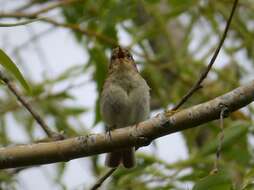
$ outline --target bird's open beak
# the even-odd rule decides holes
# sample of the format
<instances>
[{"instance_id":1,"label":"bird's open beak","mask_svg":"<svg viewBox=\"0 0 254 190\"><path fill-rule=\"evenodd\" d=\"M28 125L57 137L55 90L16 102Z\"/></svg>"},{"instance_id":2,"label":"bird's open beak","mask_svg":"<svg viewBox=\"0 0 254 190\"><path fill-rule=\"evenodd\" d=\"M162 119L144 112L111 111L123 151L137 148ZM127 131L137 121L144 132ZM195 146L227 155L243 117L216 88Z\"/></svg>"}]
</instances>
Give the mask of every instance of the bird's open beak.
<instances>
[{"instance_id":1,"label":"bird's open beak","mask_svg":"<svg viewBox=\"0 0 254 190\"><path fill-rule=\"evenodd\" d=\"M124 58L125 56L124 52L121 47L118 47L118 52L117 56L120 60L120 58Z\"/></svg>"}]
</instances>

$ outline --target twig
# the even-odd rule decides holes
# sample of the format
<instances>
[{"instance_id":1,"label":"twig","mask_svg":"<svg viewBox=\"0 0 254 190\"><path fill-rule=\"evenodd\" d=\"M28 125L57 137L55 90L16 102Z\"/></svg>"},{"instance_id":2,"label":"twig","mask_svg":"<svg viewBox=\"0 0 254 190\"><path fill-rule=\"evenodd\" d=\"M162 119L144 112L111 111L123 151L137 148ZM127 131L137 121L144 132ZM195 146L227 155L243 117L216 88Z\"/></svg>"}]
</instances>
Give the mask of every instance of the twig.
<instances>
[{"instance_id":1,"label":"twig","mask_svg":"<svg viewBox=\"0 0 254 190\"><path fill-rule=\"evenodd\" d=\"M33 19L34 19L39 17L35 15L30 13L16 12L12 12L8 13L4 12L0 12L0 18L15 18L17 19L26 18L30 19L28 18Z\"/></svg>"},{"instance_id":2,"label":"twig","mask_svg":"<svg viewBox=\"0 0 254 190\"><path fill-rule=\"evenodd\" d=\"M34 12L31 14L38 16L40 14L48 12L56 8L68 5L73 3L84 1L82 0L59 0L61 1L51 2L53 3L48 3L49 5ZM29 8L37 3L39 3L38 0L34 0L30 1L28 4L21 6L23 7L20 7L13 11L18 12L23 11L25 9Z\"/></svg>"},{"instance_id":3,"label":"twig","mask_svg":"<svg viewBox=\"0 0 254 190\"><path fill-rule=\"evenodd\" d=\"M40 17L39 16L35 14L31 14L18 12L13 12L11 13L0 13L0 18L14 18L18 19L20 18L39 19L39 21L45 22L53 25L59 27L70 29L81 33L85 35L94 37L104 42L114 46L118 45L117 41L116 41L113 39L96 31L86 29L82 28L77 24L65 23L59 22L50 18Z\"/></svg>"},{"instance_id":4,"label":"twig","mask_svg":"<svg viewBox=\"0 0 254 190\"><path fill-rule=\"evenodd\" d=\"M97 182L94 184L90 190L95 190L99 188L105 180L113 174L117 169L118 168L113 168L109 170L103 175L103 176L99 178Z\"/></svg>"},{"instance_id":5,"label":"twig","mask_svg":"<svg viewBox=\"0 0 254 190\"><path fill-rule=\"evenodd\" d=\"M19 101L30 113L37 122L42 128L47 135L51 138L57 140L63 139L64 138L62 134L57 134L59 133L54 132L51 130L50 129L44 121L40 116L32 107L29 103L21 94L17 89L15 86L8 77L6 77L1 71L0 74L0 80L1 80L6 84L9 89L16 97Z\"/></svg>"},{"instance_id":6,"label":"twig","mask_svg":"<svg viewBox=\"0 0 254 190\"><path fill-rule=\"evenodd\" d=\"M32 19L28 20L15 23L0 23L0 27L10 27L23 26L34 22L40 20L40 18L35 18L37 19Z\"/></svg>"},{"instance_id":7,"label":"twig","mask_svg":"<svg viewBox=\"0 0 254 190\"><path fill-rule=\"evenodd\" d=\"M83 0L63 0L59 1L49 4L50 5L37 11L32 14L37 15L48 12L54 9L59 7L68 5L73 3L85 1Z\"/></svg>"},{"instance_id":8,"label":"twig","mask_svg":"<svg viewBox=\"0 0 254 190\"><path fill-rule=\"evenodd\" d=\"M238 0L235 0L233 6L228 20L226 24L226 26L222 37L216 50L207 67L201 74L199 78L196 82L191 88L183 97L179 102L179 103L175 105L172 109L174 111L176 110L186 102L194 93L195 92L202 87L201 85L203 81L207 76L213 65L217 57L224 42L226 38L230 25L232 19L238 3Z\"/></svg>"},{"instance_id":9,"label":"twig","mask_svg":"<svg viewBox=\"0 0 254 190\"><path fill-rule=\"evenodd\" d=\"M224 120L223 122L224 117L228 115L229 111L226 105L221 104L220 107L221 107L220 118L220 127L221 133L220 131L218 146L216 152L216 158L214 163L214 167L212 171L210 172L213 174L218 172L219 170L219 166L218 168L220 158L221 156L221 151L224 139Z\"/></svg>"}]
</instances>

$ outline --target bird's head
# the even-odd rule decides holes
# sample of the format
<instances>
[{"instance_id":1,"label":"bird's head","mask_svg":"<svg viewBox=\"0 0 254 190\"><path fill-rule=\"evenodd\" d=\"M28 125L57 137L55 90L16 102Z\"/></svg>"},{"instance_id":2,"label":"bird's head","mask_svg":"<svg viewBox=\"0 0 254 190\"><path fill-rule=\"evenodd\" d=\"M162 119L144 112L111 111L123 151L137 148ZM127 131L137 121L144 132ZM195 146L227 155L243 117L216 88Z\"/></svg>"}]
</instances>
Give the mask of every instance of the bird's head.
<instances>
[{"instance_id":1,"label":"bird's head","mask_svg":"<svg viewBox=\"0 0 254 190\"><path fill-rule=\"evenodd\" d=\"M132 56L128 50L119 46L112 50L112 54L111 54L109 70L111 71L114 70L120 70L124 69L129 70L133 70L137 71L137 68L134 60Z\"/></svg>"}]
</instances>

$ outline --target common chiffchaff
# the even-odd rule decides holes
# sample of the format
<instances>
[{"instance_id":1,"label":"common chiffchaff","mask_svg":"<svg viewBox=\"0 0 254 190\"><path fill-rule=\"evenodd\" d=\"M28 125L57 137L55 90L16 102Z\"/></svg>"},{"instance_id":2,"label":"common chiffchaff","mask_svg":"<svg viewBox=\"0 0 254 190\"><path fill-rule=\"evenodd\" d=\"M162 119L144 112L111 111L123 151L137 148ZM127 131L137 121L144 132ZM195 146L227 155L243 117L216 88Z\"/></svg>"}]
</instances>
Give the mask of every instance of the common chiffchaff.
<instances>
[{"instance_id":1,"label":"common chiffchaff","mask_svg":"<svg viewBox=\"0 0 254 190\"><path fill-rule=\"evenodd\" d=\"M138 71L136 65L132 56L129 51L121 47L117 47L113 49L112 53L108 72L108 76L104 84L101 96L100 109L101 107L101 115L109 130L126 127L132 125L138 124L138 123L147 119L149 115L150 109L150 100L149 87ZM135 156L134 158L135 148L133 147L117 150L107 154L105 164L109 167L117 167L121 162L125 168L131 168L135 166Z\"/></svg>"}]
</instances>

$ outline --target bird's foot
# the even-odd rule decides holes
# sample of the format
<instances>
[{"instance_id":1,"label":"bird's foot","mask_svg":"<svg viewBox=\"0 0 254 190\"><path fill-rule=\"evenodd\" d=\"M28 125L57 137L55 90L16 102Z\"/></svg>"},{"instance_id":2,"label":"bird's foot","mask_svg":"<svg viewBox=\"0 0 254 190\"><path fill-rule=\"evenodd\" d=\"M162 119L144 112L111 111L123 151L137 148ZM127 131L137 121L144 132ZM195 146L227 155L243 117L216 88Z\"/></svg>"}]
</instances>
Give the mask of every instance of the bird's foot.
<instances>
[{"instance_id":1,"label":"bird's foot","mask_svg":"<svg viewBox=\"0 0 254 190\"><path fill-rule=\"evenodd\" d=\"M180 111L178 110L168 110L164 111L164 113L166 117L170 117L176 113Z\"/></svg>"},{"instance_id":2,"label":"bird's foot","mask_svg":"<svg viewBox=\"0 0 254 190\"><path fill-rule=\"evenodd\" d=\"M110 140L111 142L112 140L111 131L109 127L106 127L106 135L108 135Z\"/></svg>"}]
</instances>

